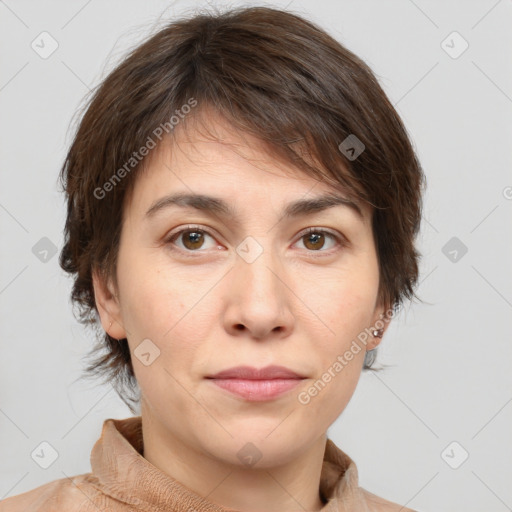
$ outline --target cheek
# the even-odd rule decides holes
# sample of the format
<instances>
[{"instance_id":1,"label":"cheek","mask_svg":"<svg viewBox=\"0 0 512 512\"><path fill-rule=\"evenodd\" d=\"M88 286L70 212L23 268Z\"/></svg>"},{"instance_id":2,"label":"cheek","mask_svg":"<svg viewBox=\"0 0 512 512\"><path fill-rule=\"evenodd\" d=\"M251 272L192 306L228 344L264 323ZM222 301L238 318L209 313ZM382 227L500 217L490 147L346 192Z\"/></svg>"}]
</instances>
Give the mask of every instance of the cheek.
<instances>
[{"instance_id":1,"label":"cheek","mask_svg":"<svg viewBox=\"0 0 512 512\"><path fill-rule=\"evenodd\" d=\"M378 273L373 270L370 262L367 268L355 268L350 271L340 272L334 277L322 281L318 289L323 291L321 293L309 294L308 302L312 304L311 309L317 313L319 319L323 325L324 336L322 337L326 351L331 354L333 350L340 350L362 331L372 323L378 292Z\"/></svg>"},{"instance_id":2,"label":"cheek","mask_svg":"<svg viewBox=\"0 0 512 512\"><path fill-rule=\"evenodd\" d=\"M378 292L378 272L372 270L371 262L368 262L368 267L361 266L358 271L342 273L334 280L323 282L324 293L315 295L316 305L322 324L323 335L311 332L309 337L311 341L310 350L317 362L318 373L316 379L309 388L305 389L300 403L306 404L313 415L329 415L328 422L334 421L343 410L352 396L360 377L366 350L366 340L370 339L369 328L372 324L375 305ZM326 403L337 405L325 408Z\"/></svg>"},{"instance_id":3,"label":"cheek","mask_svg":"<svg viewBox=\"0 0 512 512\"><path fill-rule=\"evenodd\" d=\"M127 329L131 332L146 336L152 335L159 337L168 329L172 327L175 316L179 315L182 308L182 304L170 283L160 280L157 274L137 270L132 267L131 274L127 275L123 283L124 288L122 309Z\"/></svg>"},{"instance_id":4,"label":"cheek","mask_svg":"<svg viewBox=\"0 0 512 512\"><path fill-rule=\"evenodd\" d=\"M179 285L161 274L161 265L156 264L147 257L146 253L139 248L130 246L128 239L119 249L117 273L121 302L121 314L132 352L147 337L161 347L160 339L174 324L183 314L183 301L175 288Z\"/></svg>"},{"instance_id":5,"label":"cheek","mask_svg":"<svg viewBox=\"0 0 512 512\"><path fill-rule=\"evenodd\" d=\"M343 411L352 397L360 377L366 350L364 340L365 335L369 340L369 334L364 330L371 325L376 297L376 286L368 284L368 288L352 287L347 280L344 286L334 286L329 297L323 297L325 308L320 316L324 324L328 325L329 329L323 328L324 335L320 335L312 329L309 336L310 341L309 350L318 372L297 398L299 403L303 405L311 418L322 418L327 425L331 425Z\"/></svg>"},{"instance_id":6,"label":"cheek","mask_svg":"<svg viewBox=\"0 0 512 512\"><path fill-rule=\"evenodd\" d=\"M162 263L142 252L137 256L134 250L129 258L125 255L130 252L125 250L124 257L119 259L118 272L120 291L122 298L122 317L128 333L128 338L132 352L144 339L149 338L160 348L161 361L171 370L177 370L192 359L194 352L206 335L216 314L215 303L207 290L213 286L207 279L198 277L195 273L184 274L183 270Z\"/></svg>"}]
</instances>

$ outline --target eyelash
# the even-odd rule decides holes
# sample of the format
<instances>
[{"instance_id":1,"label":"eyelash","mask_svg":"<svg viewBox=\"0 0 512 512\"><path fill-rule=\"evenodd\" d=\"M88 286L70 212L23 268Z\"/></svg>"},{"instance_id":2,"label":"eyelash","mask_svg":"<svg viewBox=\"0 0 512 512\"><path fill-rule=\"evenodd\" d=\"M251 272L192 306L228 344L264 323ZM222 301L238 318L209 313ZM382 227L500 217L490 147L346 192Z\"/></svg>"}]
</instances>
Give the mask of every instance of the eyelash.
<instances>
[{"instance_id":1,"label":"eyelash","mask_svg":"<svg viewBox=\"0 0 512 512\"><path fill-rule=\"evenodd\" d=\"M165 244L169 246L171 250L180 252L188 257L198 257L197 253L206 252L205 250L198 250L194 251L180 248L173 245L174 241L178 239L183 233L190 232L198 232L209 236L215 239L215 236L207 230L195 225L188 225L187 227L170 234L164 241ZM297 241L312 233L318 234L327 235L334 239L337 243L337 246L327 250L318 250L320 251L307 250L307 252L311 253L311 257L322 257L326 255L331 255L334 250L342 248L347 245L346 239L340 235L328 230L321 228L310 227L301 233Z\"/></svg>"}]
</instances>

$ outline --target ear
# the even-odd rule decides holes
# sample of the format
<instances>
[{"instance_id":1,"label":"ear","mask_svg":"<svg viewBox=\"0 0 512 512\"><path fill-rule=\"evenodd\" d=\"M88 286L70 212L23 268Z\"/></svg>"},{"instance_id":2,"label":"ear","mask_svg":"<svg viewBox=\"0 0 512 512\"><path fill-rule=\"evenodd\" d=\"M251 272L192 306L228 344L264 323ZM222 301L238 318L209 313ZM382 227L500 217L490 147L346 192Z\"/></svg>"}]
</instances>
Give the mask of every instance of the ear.
<instances>
[{"instance_id":1,"label":"ear","mask_svg":"<svg viewBox=\"0 0 512 512\"><path fill-rule=\"evenodd\" d=\"M119 299L116 293L110 278L106 283L104 278L98 270L94 269L92 273L93 285L96 305L98 310L103 328L110 336L116 339L123 339L127 337L122 321Z\"/></svg>"},{"instance_id":2,"label":"ear","mask_svg":"<svg viewBox=\"0 0 512 512\"><path fill-rule=\"evenodd\" d=\"M389 307L377 306L375 310L372 323L369 329L372 334L375 329L380 331L383 337L378 337L371 334L366 346L368 350L372 350L376 348L381 342L385 333L390 325L392 319L389 315L392 308Z\"/></svg>"}]
</instances>

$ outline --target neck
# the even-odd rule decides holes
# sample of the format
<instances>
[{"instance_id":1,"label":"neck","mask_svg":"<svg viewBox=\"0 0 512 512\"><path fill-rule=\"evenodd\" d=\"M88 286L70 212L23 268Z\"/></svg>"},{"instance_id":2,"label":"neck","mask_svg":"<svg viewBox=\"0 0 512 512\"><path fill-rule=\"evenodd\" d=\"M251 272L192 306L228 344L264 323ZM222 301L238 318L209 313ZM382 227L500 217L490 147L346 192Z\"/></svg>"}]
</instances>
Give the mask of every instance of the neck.
<instances>
[{"instance_id":1,"label":"neck","mask_svg":"<svg viewBox=\"0 0 512 512\"><path fill-rule=\"evenodd\" d=\"M148 415L142 406L142 417L144 448L143 456L153 465L186 487L205 499L219 506L247 512L276 512L319 511L324 505L319 494L320 479L326 440L325 434L317 439L302 453L288 463L274 467L260 468L235 465L215 458L177 437L154 418Z\"/></svg>"}]
</instances>

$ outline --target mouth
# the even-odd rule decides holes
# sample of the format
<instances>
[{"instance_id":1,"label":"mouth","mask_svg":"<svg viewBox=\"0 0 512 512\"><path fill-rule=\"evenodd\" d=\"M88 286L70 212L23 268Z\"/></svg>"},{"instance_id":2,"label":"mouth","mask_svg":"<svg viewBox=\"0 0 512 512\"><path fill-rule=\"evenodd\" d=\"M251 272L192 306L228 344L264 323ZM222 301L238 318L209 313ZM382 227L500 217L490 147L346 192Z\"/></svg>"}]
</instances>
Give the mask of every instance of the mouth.
<instances>
[{"instance_id":1,"label":"mouth","mask_svg":"<svg viewBox=\"0 0 512 512\"><path fill-rule=\"evenodd\" d=\"M288 392L300 384L306 377L285 367L279 366L270 366L265 368L259 369L247 366L238 366L240 367L231 368L206 377L213 384L232 394L249 401L266 401L274 399Z\"/></svg>"}]
</instances>

